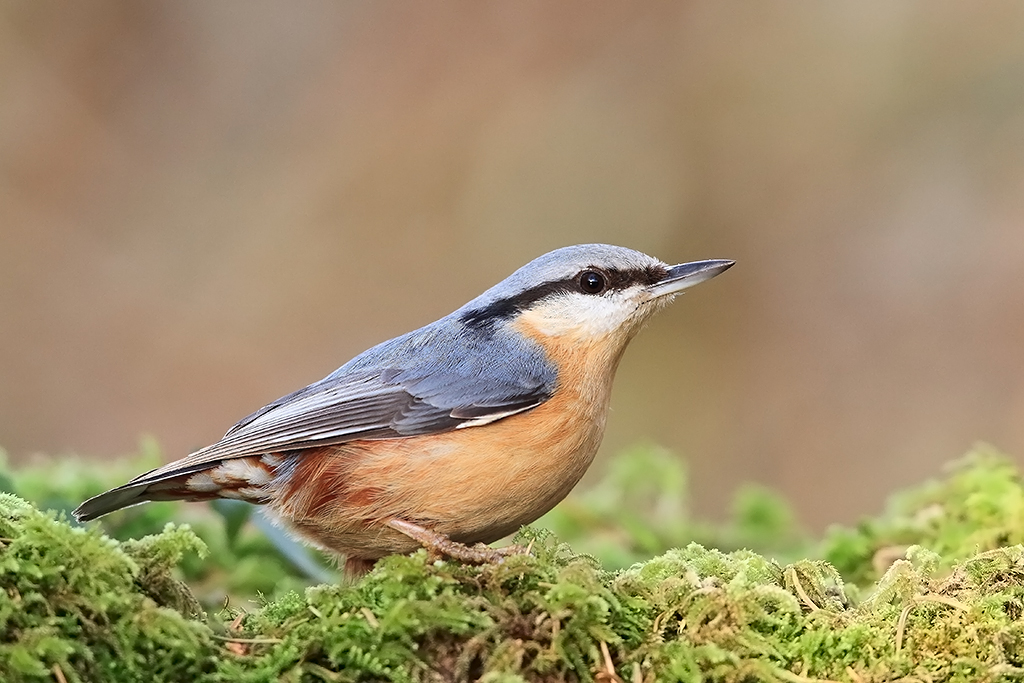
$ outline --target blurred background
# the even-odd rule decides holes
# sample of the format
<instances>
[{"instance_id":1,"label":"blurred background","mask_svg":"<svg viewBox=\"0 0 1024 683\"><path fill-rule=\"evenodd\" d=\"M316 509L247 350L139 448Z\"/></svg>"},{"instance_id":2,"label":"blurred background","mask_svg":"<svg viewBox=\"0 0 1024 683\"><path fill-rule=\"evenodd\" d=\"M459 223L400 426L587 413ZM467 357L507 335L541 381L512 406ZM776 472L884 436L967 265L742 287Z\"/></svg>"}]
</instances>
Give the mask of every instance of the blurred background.
<instances>
[{"instance_id":1,"label":"blurred background","mask_svg":"<svg viewBox=\"0 0 1024 683\"><path fill-rule=\"evenodd\" d=\"M634 341L620 368L605 445L585 485L598 482L612 455L637 442L658 443L690 462L697 509L718 516L739 482L756 481L786 493L811 529L874 511L890 491L933 474L979 439L1024 458L1024 5L1016 3L894 2L778 3L691 2L599 3L120 2L93 0L78 3L8 2L0 6L0 442L16 465L47 455L92 459L98 467L135 450L142 434L155 436L168 460L216 440L236 419L320 377L369 346L445 315L545 250L599 240L640 249L669 262L732 257L739 265L681 298Z\"/></svg>"}]
</instances>

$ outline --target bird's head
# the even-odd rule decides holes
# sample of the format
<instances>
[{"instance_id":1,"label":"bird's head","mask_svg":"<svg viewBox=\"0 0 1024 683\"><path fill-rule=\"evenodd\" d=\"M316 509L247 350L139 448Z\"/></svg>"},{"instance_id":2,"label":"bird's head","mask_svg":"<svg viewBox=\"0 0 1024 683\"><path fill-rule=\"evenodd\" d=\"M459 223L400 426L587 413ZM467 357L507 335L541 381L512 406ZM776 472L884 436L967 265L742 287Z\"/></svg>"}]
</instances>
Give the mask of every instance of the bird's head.
<instances>
[{"instance_id":1,"label":"bird's head","mask_svg":"<svg viewBox=\"0 0 1024 683\"><path fill-rule=\"evenodd\" d=\"M471 327L494 329L499 326L513 325L543 343L545 338L559 338L563 341L587 344L597 342L623 347L651 315L685 289L714 277L734 265L732 260L707 260L671 266L655 258L631 249L603 244L588 244L566 247L550 252L527 264L456 312L461 321Z\"/></svg>"}]
</instances>

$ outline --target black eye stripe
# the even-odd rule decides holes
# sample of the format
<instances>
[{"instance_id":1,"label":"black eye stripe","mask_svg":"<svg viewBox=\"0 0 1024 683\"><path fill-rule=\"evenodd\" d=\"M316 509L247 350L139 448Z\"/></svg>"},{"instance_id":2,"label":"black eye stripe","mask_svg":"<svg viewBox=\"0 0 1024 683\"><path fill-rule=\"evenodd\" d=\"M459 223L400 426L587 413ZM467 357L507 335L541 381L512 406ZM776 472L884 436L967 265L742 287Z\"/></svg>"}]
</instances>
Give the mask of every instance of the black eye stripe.
<instances>
[{"instance_id":1,"label":"black eye stripe","mask_svg":"<svg viewBox=\"0 0 1024 683\"><path fill-rule=\"evenodd\" d=\"M601 271L607 276L609 289L624 289L630 286L637 285L647 286L652 285L664 278L667 274L667 270L663 268L648 267L641 269L624 270L614 269L606 269Z\"/></svg>"},{"instance_id":2,"label":"black eye stripe","mask_svg":"<svg viewBox=\"0 0 1024 683\"><path fill-rule=\"evenodd\" d=\"M463 312L459 319L465 324L471 327L486 327L498 321L511 318L535 303L551 296L569 292L581 292L580 276L587 271L599 272L605 279L605 286L603 291L624 289L634 285L648 286L657 282L664 278L668 272L663 268L651 267L624 270L595 267L585 267L572 277L556 281L547 282L528 289L510 297L494 301L482 307Z\"/></svg>"}]
</instances>

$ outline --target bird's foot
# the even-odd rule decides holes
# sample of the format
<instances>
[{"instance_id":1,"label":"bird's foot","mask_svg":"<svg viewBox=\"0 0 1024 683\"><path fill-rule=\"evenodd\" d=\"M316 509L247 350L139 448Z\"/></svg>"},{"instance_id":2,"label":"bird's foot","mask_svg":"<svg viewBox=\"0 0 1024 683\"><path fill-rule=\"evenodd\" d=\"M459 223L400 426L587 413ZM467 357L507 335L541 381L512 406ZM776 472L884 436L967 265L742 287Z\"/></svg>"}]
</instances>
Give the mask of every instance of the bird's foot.
<instances>
[{"instance_id":1,"label":"bird's foot","mask_svg":"<svg viewBox=\"0 0 1024 683\"><path fill-rule=\"evenodd\" d=\"M372 569L377 560L352 557L348 557L344 564L344 574L351 579L357 579L367 574Z\"/></svg>"},{"instance_id":2,"label":"bird's foot","mask_svg":"<svg viewBox=\"0 0 1024 683\"><path fill-rule=\"evenodd\" d=\"M481 543L470 546L452 540L447 536L438 532L404 520L395 519L388 522L388 526L417 541L432 554L457 560L468 564L501 563L507 556L526 553L530 550L518 545L513 545L500 548L493 548Z\"/></svg>"}]
</instances>

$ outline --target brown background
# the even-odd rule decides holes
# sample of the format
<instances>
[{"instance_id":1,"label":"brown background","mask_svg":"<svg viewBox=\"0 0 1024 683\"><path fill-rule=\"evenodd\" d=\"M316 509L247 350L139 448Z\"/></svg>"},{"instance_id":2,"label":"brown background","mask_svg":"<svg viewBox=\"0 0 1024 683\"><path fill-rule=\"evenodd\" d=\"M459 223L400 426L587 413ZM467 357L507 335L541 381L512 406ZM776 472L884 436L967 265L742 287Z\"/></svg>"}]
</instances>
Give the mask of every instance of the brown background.
<instances>
[{"instance_id":1,"label":"brown background","mask_svg":"<svg viewBox=\"0 0 1024 683\"><path fill-rule=\"evenodd\" d=\"M537 254L567 244L597 240L632 246L673 262L711 257L736 258L739 266L681 299L637 339L620 370L603 457L641 439L665 444L692 462L700 508L719 513L737 481L759 480L794 496L802 517L814 527L875 509L888 491L925 476L981 438L1024 456L1024 5L1011 2L648 2L272 3L270 2L9 2L0 7L0 441L17 462L38 452L104 459L132 451L141 433L155 434L171 458L216 439L236 418L323 375L368 346L449 312Z\"/></svg>"}]
</instances>

